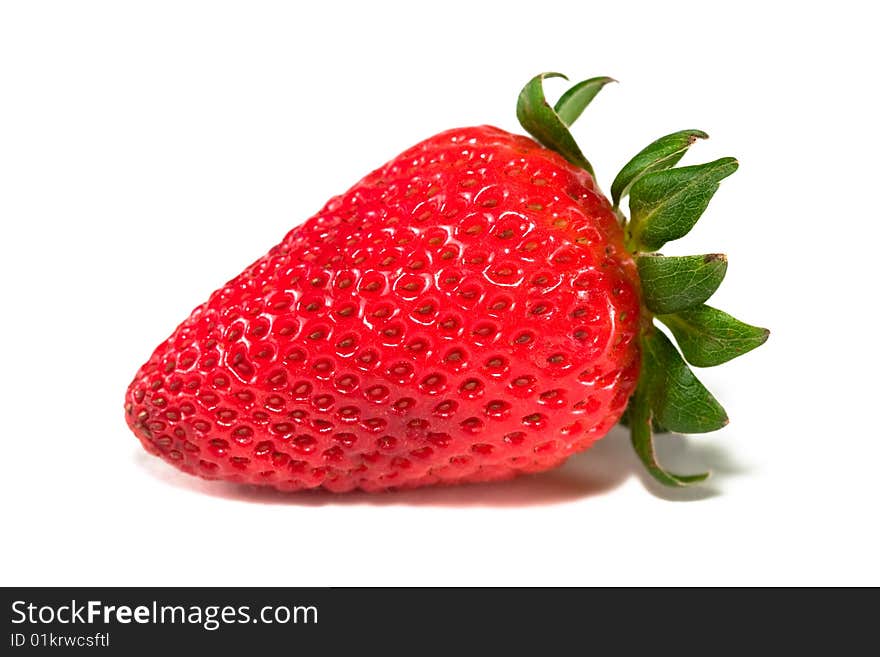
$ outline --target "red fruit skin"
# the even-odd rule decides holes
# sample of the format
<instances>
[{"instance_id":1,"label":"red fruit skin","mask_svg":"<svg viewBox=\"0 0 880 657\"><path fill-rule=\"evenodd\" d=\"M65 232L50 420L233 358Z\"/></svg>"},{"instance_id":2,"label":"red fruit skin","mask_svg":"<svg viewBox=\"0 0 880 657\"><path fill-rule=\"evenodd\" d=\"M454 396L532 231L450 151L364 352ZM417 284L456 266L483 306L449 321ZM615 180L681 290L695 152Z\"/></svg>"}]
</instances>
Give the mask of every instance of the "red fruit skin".
<instances>
[{"instance_id":1,"label":"red fruit skin","mask_svg":"<svg viewBox=\"0 0 880 657\"><path fill-rule=\"evenodd\" d=\"M371 491L445 483L489 481L550 469L590 446L618 421L639 377L639 291L637 273L613 210L589 174L531 140L488 126L448 130L414 146L338 196L195 310L139 369L126 394L126 420L146 450L190 474L293 491L319 487L340 492L356 489Z\"/></svg>"}]
</instances>

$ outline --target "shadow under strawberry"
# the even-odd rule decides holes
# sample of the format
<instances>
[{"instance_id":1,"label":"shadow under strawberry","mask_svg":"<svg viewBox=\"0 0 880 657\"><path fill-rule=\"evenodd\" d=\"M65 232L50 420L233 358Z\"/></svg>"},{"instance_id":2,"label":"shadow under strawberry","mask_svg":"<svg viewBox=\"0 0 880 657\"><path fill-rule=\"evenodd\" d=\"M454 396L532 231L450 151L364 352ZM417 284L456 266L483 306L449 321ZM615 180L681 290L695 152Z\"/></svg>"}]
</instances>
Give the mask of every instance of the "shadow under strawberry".
<instances>
[{"instance_id":1,"label":"shadow under strawberry","mask_svg":"<svg viewBox=\"0 0 880 657\"><path fill-rule=\"evenodd\" d=\"M720 494L719 484L729 477L745 473L745 469L734 461L724 447L708 444L697 439L668 433L657 444L658 454L669 464L682 470L712 469L715 474L711 483L698 487L673 488L662 485L647 472L632 449L626 429L617 426L591 450L573 456L562 466L553 470L498 482L420 488L386 492L383 496L360 492L340 495L319 489L292 495L266 487L198 479L162 466L161 462L138 450L134 454L135 463L156 480L189 491L229 500L257 504L303 506L357 505L370 506L427 506L460 508L479 507L499 508L536 506L567 503L611 492L634 476L653 496L670 501L697 501L715 497Z\"/></svg>"}]
</instances>

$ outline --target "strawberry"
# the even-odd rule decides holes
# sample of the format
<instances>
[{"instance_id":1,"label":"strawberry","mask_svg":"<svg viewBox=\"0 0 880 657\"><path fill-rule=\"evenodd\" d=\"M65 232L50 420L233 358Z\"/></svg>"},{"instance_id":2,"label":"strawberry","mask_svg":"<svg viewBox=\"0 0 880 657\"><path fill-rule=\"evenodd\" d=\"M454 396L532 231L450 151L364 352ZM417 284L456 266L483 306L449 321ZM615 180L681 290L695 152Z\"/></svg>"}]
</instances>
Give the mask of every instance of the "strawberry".
<instances>
[{"instance_id":1,"label":"strawberry","mask_svg":"<svg viewBox=\"0 0 880 657\"><path fill-rule=\"evenodd\" d=\"M663 137L632 158L612 184L612 202L597 188L590 165L567 129L610 78L592 78L572 87L553 108L544 99L543 80L558 73L533 77L520 94L516 115L537 141L488 126L448 130L415 145L338 196L194 310L138 371L126 394L126 421L145 449L191 475L287 489L371 490L493 480L551 468L590 446L621 420L630 426L636 450L653 475L669 485L686 485L706 477L666 473L653 456L654 431L711 432L727 422L723 409L692 373L684 359L698 366L715 365L760 345L768 335L704 304L723 278L727 260L718 255L665 258L654 253L667 241L683 236L698 219L722 178L737 168L731 157L696 167L672 168L702 132L690 130ZM655 318L669 327L682 351L655 325ZM631 216L625 219L619 201L629 195Z\"/></svg>"}]
</instances>

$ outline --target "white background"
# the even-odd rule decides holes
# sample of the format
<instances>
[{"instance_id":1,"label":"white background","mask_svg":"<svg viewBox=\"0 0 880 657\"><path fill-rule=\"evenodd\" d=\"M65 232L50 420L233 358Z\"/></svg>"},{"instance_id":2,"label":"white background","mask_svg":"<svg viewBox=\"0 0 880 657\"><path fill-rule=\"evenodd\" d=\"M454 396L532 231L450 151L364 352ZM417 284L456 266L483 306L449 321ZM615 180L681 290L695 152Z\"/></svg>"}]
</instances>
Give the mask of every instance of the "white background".
<instances>
[{"instance_id":1,"label":"white background","mask_svg":"<svg viewBox=\"0 0 880 657\"><path fill-rule=\"evenodd\" d=\"M880 584L877 508L880 441L877 413L877 167L876 24L865 3L543 2L489 4L445 1L441 3L95 2L4 2L0 7L0 256L3 305L0 366L2 551L0 581L4 585L783 584ZM411 144L447 127L488 123L516 131L515 95L528 77L543 70L561 70L578 79L609 74L622 82L604 89L574 131L605 187L628 157L659 135L685 128L704 128L713 138L694 147L686 164L734 154L741 162L693 233L670 253L727 251L730 271L713 304L774 332L766 347L701 376L725 403L733 423L714 435L662 440L661 454L668 467L714 470L711 485L682 493L659 491L646 481L621 431L557 471L508 483L370 496L284 495L247 491L188 478L143 452L123 421L122 396L137 368L191 309L334 195Z\"/></svg>"}]
</instances>

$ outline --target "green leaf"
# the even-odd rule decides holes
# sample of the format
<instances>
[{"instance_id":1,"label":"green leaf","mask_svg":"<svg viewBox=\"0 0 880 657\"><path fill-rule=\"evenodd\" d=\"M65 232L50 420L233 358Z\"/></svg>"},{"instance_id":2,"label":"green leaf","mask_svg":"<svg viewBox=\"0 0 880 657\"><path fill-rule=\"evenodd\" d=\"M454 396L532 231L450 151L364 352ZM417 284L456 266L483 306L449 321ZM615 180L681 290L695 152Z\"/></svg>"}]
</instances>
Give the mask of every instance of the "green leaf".
<instances>
[{"instance_id":1,"label":"green leaf","mask_svg":"<svg viewBox=\"0 0 880 657\"><path fill-rule=\"evenodd\" d=\"M561 96L554 108L555 112L566 126L570 126L576 121L587 106L606 84L616 81L609 77L595 77L583 81L573 86Z\"/></svg>"},{"instance_id":2,"label":"green leaf","mask_svg":"<svg viewBox=\"0 0 880 657\"><path fill-rule=\"evenodd\" d=\"M567 79L563 74L550 72L537 75L525 85L520 94L517 103L517 117L523 128L544 146L557 152L569 162L586 170L592 175L593 169L583 154L563 121L552 107L546 101L543 89L543 80L547 78L559 77Z\"/></svg>"},{"instance_id":3,"label":"green leaf","mask_svg":"<svg viewBox=\"0 0 880 657\"><path fill-rule=\"evenodd\" d=\"M653 172L644 175L635 182L630 191L631 239L644 250L652 251L661 248L666 242L683 237L691 230L704 211L719 185L720 181L735 172L739 163L733 158L724 158L705 164Z\"/></svg>"},{"instance_id":4,"label":"green leaf","mask_svg":"<svg viewBox=\"0 0 880 657\"><path fill-rule=\"evenodd\" d=\"M633 402L632 397L618 422L621 425L628 428L630 427L630 422L629 418L631 413L631 407ZM667 429L663 427L657 422L656 418L652 418L652 428L653 434L665 434L670 433Z\"/></svg>"},{"instance_id":5,"label":"green leaf","mask_svg":"<svg viewBox=\"0 0 880 657\"><path fill-rule=\"evenodd\" d=\"M621 199L628 193L630 188L637 179L647 173L671 168L681 159L691 145L698 139L705 139L709 137L705 132L698 130L684 130L660 138L649 145L633 157L620 171L613 182L611 188L612 199L615 207L619 205Z\"/></svg>"},{"instance_id":6,"label":"green leaf","mask_svg":"<svg viewBox=\"0 0 880 657\"><path fill-rule=\"evenodd\" d=\"M631 401L629 412L629 416L631 435L631 441L638 456L648 471L656 480L665 485L675 487L681 487L704 481L710 473L704 473L693 475L679 475L668 472L658 462L653 442L652 425L652 415L649 403L648 393L644 385L640 383Z\"/></svg>"},{"instance_id":7,"label":"green leaf","mask_svg":"<svg viewBox=\"0 0 880 657\"><path fill-rule=\"evenodd\" d=\"M727 414L719 403L695 376L670 340L660 331L655 329L643 336L644 359L644 378L651 410L661 425L674 432L687 433L703 433L720 429L728 423Z\"/></svg>"},{"instance_id":8,"label":"green leaf","mask_svg":"<svg viewBox=\"0 0 880 657\"><path fill-rule=\"evenodd\" d=\"M658 317L671 330L688 362L699 367L716 366L751 351L764 343L769 336L769 330L746 324L721 311L706 305L669 315L662 315Z\"/></svg>"},{"instance_id":9,"label":"green leaf","mask_svg":"<svg viewBox=\"0 0 880 657\"><path fill-rule=\"evenodd\" d=\"M727 258L721 254L710 254L697 256L667 257L656 255L641 255L637 257L637 265L642 286L643 298L648 309L657 314L674 313L698 306L703 303L717 290L724 278L727 268Z\"/></svg>"}]
</instances>

